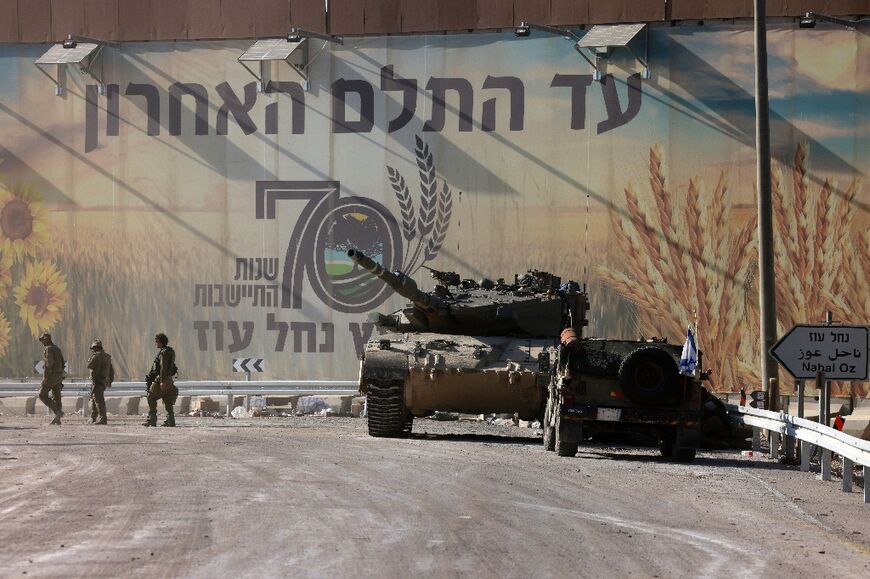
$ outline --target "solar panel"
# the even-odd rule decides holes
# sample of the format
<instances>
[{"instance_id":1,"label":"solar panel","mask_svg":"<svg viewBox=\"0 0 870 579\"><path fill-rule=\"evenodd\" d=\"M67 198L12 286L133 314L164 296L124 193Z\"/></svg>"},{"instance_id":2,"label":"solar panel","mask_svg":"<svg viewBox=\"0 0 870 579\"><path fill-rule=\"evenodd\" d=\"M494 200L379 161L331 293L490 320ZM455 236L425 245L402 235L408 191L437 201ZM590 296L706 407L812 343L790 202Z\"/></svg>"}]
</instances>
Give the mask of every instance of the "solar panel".
<instances>
[{"instance_id":1,"label":"solar panel","mask_svg":"<svg viewBox=\"0 0 870 579\"><path fill-rule=\"evenodd\" d=\"M619 25L596 25L575 44L580 48L624 47L644 28L645 24L621 24Z\"/></svg>"},{"instance_id":2,"label":"solar panel","mask_svg":"<svg viewBox=\"0 0 870 579\"><path fill-rule=\"evenodd\" d=\"M89 57L92 53L98 49L99 45L94 43L79 42L75 48L63 48L62 44L55 44L34 63L36 64L77 64Z\"/></svg>"},{"instance_id":3,"label":"solar panel","mask_svg":"<svg viewBox=\"0 0 870 579\"><path fill-rule=\"evenodd\" d=\"M302 42L289 42L283 38L275 38L271 39L264 39L258 40L239 57L239 61L275 61L286 60L294 50L303 44Z\"/></svg>"}]
</instances>

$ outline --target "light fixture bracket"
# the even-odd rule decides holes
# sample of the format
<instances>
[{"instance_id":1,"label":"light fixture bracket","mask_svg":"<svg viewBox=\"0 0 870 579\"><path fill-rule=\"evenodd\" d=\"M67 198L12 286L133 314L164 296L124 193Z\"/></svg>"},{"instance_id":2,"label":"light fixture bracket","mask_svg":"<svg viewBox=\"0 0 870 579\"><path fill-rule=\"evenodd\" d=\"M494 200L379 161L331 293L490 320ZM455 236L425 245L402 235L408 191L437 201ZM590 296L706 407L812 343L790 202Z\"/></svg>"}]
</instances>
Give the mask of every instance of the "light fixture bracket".
<instances>
[{"instance_id":1,"label":"light fixture bracket","mask_svg":"<svg viewBox=\"0 0 870 579\"><path fill-rule=\"evenodd\" d=\"M75 65L83 76L89 76L97 82L99 89L99 94L105 94L105 87L103 77L103 50L107 43L103 41L69 34L69 36L60 43L54 45L34 62L35 66L55 84L55 96L62 96L66 91L66 66ZM43 66L56 66L55 76L52 76Z\"/></svg>"},{"instance_id":2,"label":"light fixture bracket","mask_svg":"<svg viewBox=\"0 0 870 579\"><path fill-rule=\"evenodd\" d=\"M329 42L343 44L342 38L296 28L292 28L284 38L268 38L258 40L237 59L258 82L257 87L258 92L267 92L271 80L272 62L285 62L302 80L302 86L305 91L310 90L310 84L308 71L310 67L323 51ZM320 40L324 42L315 53L311 55L311 39ZM247 63L257 63L259 71L255 72Z\"/></svg>"}]
</instances>

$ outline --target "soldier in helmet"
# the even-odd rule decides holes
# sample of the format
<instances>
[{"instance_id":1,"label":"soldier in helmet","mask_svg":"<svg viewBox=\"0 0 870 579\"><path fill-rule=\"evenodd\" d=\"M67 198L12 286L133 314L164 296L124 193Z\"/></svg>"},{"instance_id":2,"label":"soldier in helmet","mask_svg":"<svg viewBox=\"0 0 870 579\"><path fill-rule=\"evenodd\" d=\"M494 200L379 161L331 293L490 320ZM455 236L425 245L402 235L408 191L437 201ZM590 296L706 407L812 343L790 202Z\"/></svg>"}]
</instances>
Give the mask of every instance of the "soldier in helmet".
<instances>
[{"instance_id":1,"label":"soldier in helmet","mask_svg":"<svg viewBox=\"0 0 870 579\"><path fill-rule=\"evenodd\" d=\"M91 399L92 403L91 424L103 425L107 424L106 407L104 392L106 388L110 387L114 374L110 355L104 351L101 340L95 338L90 347L92 354L87 364L89 370L92 383Z\"/></svg>"},{"instance_id":2,"label":"soldier in helmet","mask_svg":"<svg viewBox=\"0 0 870 579\"><path fill-rule=\"evenodd\" d=\"M176 427L173 407L178 395L178 390L175 386L173 377L177 371L175 363L175 352L168 344L168 337L162 333L155 335L155 344L159 351L146 378L147 392L147 399L149 407L148 420L142 425L151 427L156 426L157 410L157 402L162 399L168 417L161 426Z\"/></svg>"},{"instance_id":3,"label":"soldier in helmet","mask_svg":"<svg viewBox=\"0 0 870 579\"><path fill-rule=\"evenodd\" d=\"M39 399L54 413L55 417L51 422L52 425L60 425L63 414L62 407L61 392L63 384L65 361L60 348L52 342L52 336L48 333L44 333L38 338L44 347L44 372L39 395Z\"/></svg>"}]
</instances>

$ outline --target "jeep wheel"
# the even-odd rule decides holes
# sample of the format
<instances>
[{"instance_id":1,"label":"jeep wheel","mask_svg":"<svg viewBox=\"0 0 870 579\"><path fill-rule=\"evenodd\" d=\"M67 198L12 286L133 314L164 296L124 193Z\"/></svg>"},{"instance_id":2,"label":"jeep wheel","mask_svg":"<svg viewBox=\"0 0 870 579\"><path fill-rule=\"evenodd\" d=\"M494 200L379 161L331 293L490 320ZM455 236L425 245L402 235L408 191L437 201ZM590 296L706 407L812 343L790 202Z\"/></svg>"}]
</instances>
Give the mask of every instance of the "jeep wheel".
<instances>
[{"instance_id":1,"label":"jeep wheel","mask_svg":"<svg viewBox=\"0 0 870 579\"><path fill-rule=\"evenodd\" d=\"M551 452L555 450L555 428L553 424L554 395L551 393L547 400L542 424L543 432L543 442L544 450Z\"/></svg>"},{"instance_id":2,"label":"jeep wheel","mask_svg":"<svg viewBox=\"0 0 870 579\"><path fill-rule=\"evenodd\" d=\"M675 449L674 448L673 456L674 460L680 462L685 462L689 463L694 461L696 456L696 449L688 447L680 447Z\"/></svg>"},{"instance_id":3,"label":"jeep wheel","mask_svg":"<svg viewBox=\"0 0 870 579\"><path fill-rule=\"evenodd\" d=\"M581 427L579 423L561 420L561 413L557 412L555 418L555 437L554 446L558 456L563 457L572 457L576 455L579 446L580 430Z\"/></svg>"}]
</instances>

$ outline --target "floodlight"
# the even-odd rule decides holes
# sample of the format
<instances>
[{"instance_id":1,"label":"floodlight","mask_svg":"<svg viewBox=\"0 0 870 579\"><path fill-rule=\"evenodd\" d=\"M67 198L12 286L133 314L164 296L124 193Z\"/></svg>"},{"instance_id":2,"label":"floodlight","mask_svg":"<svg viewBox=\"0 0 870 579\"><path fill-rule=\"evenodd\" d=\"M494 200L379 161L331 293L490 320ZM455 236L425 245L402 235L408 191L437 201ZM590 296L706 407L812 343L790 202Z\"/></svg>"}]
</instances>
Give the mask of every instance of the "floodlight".
<instances>
[{"instance_id":1,"label":"floodlight","mask_svg":"<svg viewBox=\"0 0 870 579\"><path fill-rule=\"evenodd\" d=\"M55 44L34 62L35 66L55 84L55 93L58 97L65 93L66 65L76 65L81 73L95 79L99 86L99 93L104 95L104 86L102 76L103 65L101 55L106 42L72 35L68 35L60 44ZM56 77L52 77L43 67L47 65L56 65Z\"/></svg>"},{"instance_id":2,"label":"floodlight","mask_svg":"<svg viewBox=\"0 0 870 579\"><path fill-rule=\"evenodd\" d=\"M342 38L311 32L296 28L291 28L286 37L261 39L256 41L237 59L258 81L257 88L258 92L265 92L271 79L271 63L275 61L284 61L302 78L304 90L309 90L308 68L325 48L327 42L343 44ZM312 37L324 41L323 44L313 57L310 54L309 41ZM259 75L245 63L254 62L259 64Z\"/></svg>"},{"instance_id":3,"label":"floodlight","mask_svg":"<svg viewBox=\"0 0 870 579\"><path fill-rule=\"evenodd\" d=\"M855 30L854 25L859 21L853 21L829 16L812 12L807 12L798 19L799 28L815 28L817 21L821 20L822 21L841 25L851 30Z\"/></svg>"}]
</instances>

